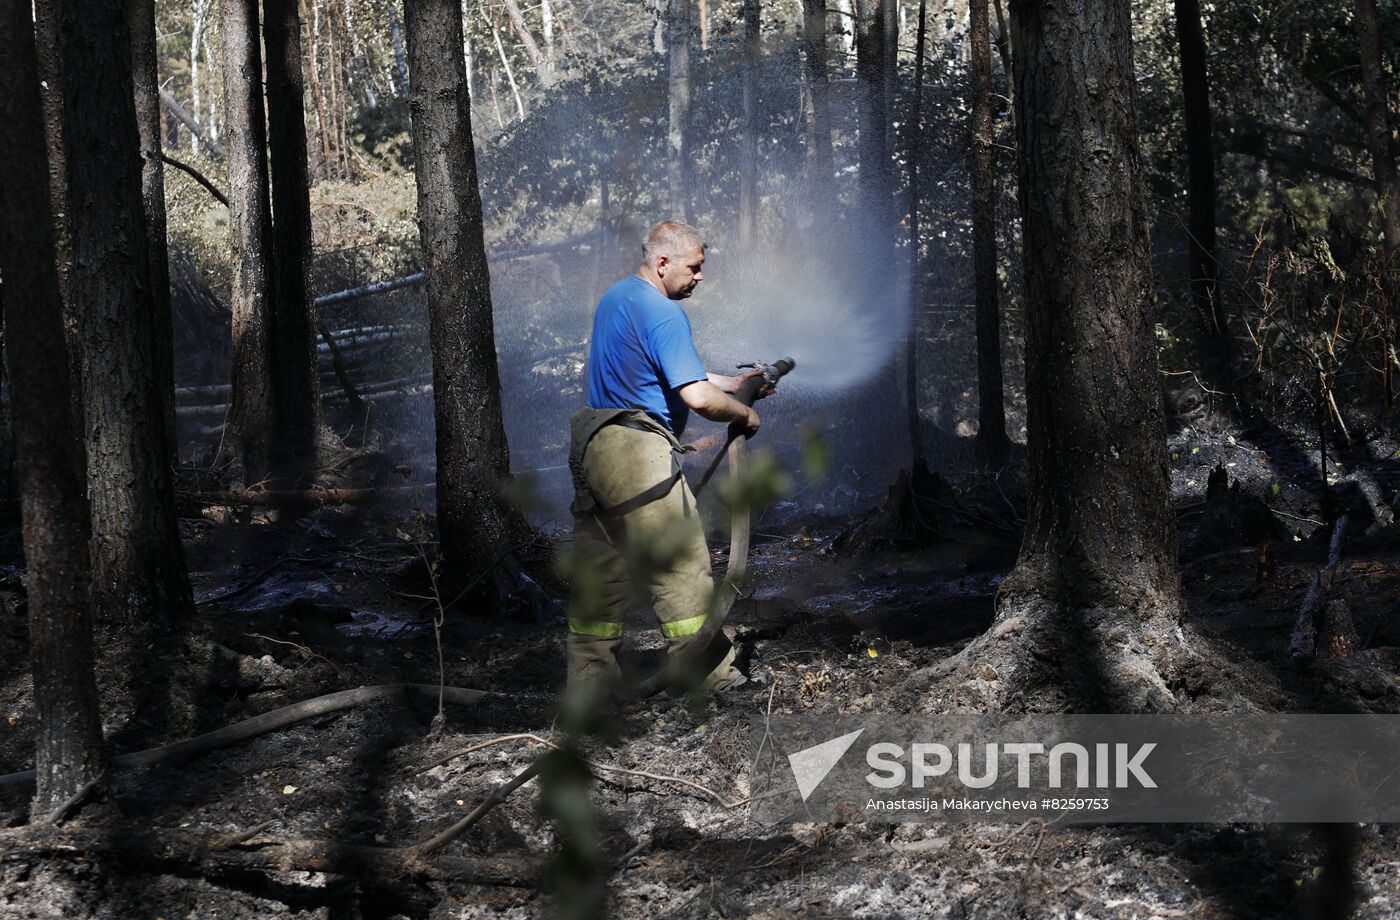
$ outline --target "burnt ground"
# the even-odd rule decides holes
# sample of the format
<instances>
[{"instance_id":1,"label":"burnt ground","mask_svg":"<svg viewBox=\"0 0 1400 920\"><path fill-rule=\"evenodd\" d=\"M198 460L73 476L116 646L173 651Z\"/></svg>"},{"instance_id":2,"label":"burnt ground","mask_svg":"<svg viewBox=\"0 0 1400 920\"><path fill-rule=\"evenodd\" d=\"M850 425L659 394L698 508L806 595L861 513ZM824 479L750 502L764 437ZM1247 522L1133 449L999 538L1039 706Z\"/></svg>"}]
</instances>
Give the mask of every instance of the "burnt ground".
<instances>
[{"instance_id":1,"label":"burnt ground","mask_svg":"<svg viewBox=\"0 0 1400 920\"><path fill-rule=\"evenodd\" d=\"M1400 833L1388 825L1338 829L1283 826L958 824L760 826L724 801L744 799L750 732L771 712L930 712L938 703L928 669L987 628L998 583L1015 556L1015 538L970 516L954 541L857 558L833 547L852 521L803 517L761 525L753 560L753 591L732 613L753 684L703 700L665 698L627 706L612 738L587 742L587 757L633 773L595 771L591 819L611 912L618 916L1250 917L1341 916L1330 867L1340 851L1360 918L1400 916ZM132 649L117 638L102 642L103 711L114 749L124 752L195 734L322 693L376 683L437 681L437 657L424 569L409 510L374 511L350 505L323 508L297 522L277 521L265 512L213 510L181 522L201 610L196 635L182 649ZM493 691L473 707L448 706L446 724L434 733L432 700L397 697L312 719L190 761L115 774L108 789L70 823L122 835L150 829L258 832L236 846L249 851L294 837L382 847L415 843L452 823L542 751L529 739L502 742L429 769L452 752L511 734L551 735L564 667L561 623L507 623L454 611L443 628L445 683ZM1353 529L1330 597L1344 600L1359 636L1355 654L1338 659L1289 657L1289 639L1308 584L1328 553L1315 444L1299 434L1185 431L1171 441L1189 625L1235 663L1205 684L1180 689L1183 707L1208 709L1240 704L1271 711L1399 711L1400 527ZM562 843L532 783L443 850L445 856L512 856L546 868L543 884L522 886L326 871L226 871L134 864L113 851L36 856L0 849L0 917L521 917L569 913L550 866ZM0 773L31 764L32 710L25 666L22 578L13 567L0 586L6 600L0 661ZM1261 566L1259 541L1213 533L1204 490L1216 464L1269 506L1280 524ZM1335 467L1333 493L1358 516L1374 505L1354 498L1362 478L1389 500L1397 484L1396 444L1378 440ZM139 683L171 682L170 704L133 710L131 682L119 679L135 668ZM25 793L0 788L0 814L11 827L26 821ZM640 666L662 646L654 630L635 629L631 660Z\"/></svg>"}]
</instances>

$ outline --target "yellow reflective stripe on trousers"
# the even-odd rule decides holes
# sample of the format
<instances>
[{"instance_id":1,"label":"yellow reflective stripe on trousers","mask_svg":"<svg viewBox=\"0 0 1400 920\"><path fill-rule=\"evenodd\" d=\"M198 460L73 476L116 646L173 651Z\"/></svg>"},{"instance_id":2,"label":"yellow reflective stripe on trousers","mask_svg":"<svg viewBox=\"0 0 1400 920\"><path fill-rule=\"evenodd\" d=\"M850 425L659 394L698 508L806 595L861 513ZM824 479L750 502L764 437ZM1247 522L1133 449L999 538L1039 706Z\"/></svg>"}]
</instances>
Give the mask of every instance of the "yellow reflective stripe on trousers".
<instances>
[{"instance_id":1,"label":"yellow reflective stripe on trousers","mask_svg":"<svg viewBox=\"0 0 1400 920\"><path fill-rule=\"evenodd\" d=\"M569 617L568 622L570 633L603 638L616 638L623 635L623 624L618 622L580 619Z\"/></svg>"},{"instance_id":2,"label":"yellow reflective stripe on trousers","mask_svg":"<svg viewBox=\"0 0 1400 920\"><path fill-rule=\"evenodd\" d=\"M669 638L680 638L696 634L702 627L707 618L706 613L697 616L681 620L660 624L663 634Z\"/></svg>"}]
</instances>

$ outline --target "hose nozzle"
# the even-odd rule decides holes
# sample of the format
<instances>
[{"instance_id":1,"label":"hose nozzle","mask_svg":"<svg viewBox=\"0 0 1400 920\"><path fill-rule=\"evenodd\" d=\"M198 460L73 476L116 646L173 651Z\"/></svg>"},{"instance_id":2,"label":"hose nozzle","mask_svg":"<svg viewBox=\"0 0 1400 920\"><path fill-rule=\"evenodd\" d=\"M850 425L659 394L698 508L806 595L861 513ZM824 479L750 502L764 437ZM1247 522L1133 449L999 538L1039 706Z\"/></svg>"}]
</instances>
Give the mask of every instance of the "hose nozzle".
<instances>
[{"instance_id":1,"label":"hose nozzle","mask_svg":"<svg viewBox=\"0 0 1400 920\"><path fill-rule=\"evenodd\" d=\"M740 365L739 368L752 368L760 370L761 374L748 379L734 395L735 399L749 406L753 405L760 391L767 386L776 386L779 380L794 369L795 361L790 357L784 357L770 364L756 362Z\"/></svg>"}]
</instances>

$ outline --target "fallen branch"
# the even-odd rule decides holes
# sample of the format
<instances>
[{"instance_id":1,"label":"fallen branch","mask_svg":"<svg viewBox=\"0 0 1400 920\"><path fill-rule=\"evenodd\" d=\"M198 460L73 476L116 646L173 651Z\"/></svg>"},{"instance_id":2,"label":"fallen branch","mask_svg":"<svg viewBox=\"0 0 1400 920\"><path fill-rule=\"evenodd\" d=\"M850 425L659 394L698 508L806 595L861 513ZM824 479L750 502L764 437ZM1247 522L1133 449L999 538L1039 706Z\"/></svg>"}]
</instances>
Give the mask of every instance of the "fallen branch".
<instances>
[{"instance_id":1,"label":"fallen branch","mask_svg":"<svg viewBox=\"0 0 1400 920\"><path fill-rule=\"evenodd\" d=\"M201 172L190 165L162 153L160 158L163 162L184 172L206 189L214 198L226 207L229 207L229 202L226 196L206 177Z\"/></svg>"},{"instance_id":2,"label":"fallen branch","mask_svg":"<svg viewBox=\"0 0 1400 920\"><path fill-rule=\"evenodd\" d=\"M100 784L105 780L107 774L105 769L95 777L82 785L72 796L57 807L47 816L47 824L56 826Z\"/></svg>"},{"instance_id":3,"label":"fallen branch","mask_svg":"<svg viewBox=\"0 0 1400 920\"><path fill-rule=\"evenodd\" d=\"M409 852L422 856L429 854L457 837L476 824L513 792L534 778L542 767L544 754L507 782L497 786L473 811L443 831L409 848Z\"/></svg>"},{"instance_id":4,"label":"fallen branch","mask_svg":"<svg viewBox=\"0 0 1400 920\"><path fill-rule=\"evenodd\" d=\"M425 684L388 684L335 692L286 706L208 733L147 750L112 757L110 768L150 767L161 763L200 756L317 716L341 711L369 702L412 691L436 699L441 691L446 701L462 705L473 705L490 694L486 691ZM35 770L28 770L0 776L0 786L34 782Z\"/></svg>"},{"instance_id":5,"label":"fallen branch","mask_svg":"<svg viewBox=\"0 0 1400 920\"><path fill-rule=\"evenodd\" d=\"M339 384L350 404L350 407L356 418L363 418L365 411L365 403L347 375L341 353L333 336L324 323L319 323L318 327L320 335L330 351L334 373Z\"/></svg>"},{"instance_id":6,"label":"fallen branch","mask_svg":"<svg viewBox=\"0 0 1400 920\"><path fill-rule=\"evenodd\" d=\"M219 157L226 157L226 151L222 145L211 139L206 129L195 119L193 115L168 92L162 88L158 88L159 100L164 104L168 111L184 124L209 152Z\"/></svg>"},{"instance_id":7,"label":"fallen branch","mask_svg":"<svg viewBox=\"0 0 1400 920\"><path fill-rule=\"evenodd\" d=\"M221 491L201 494L199 498L211 504L227 504L261 506L289 504L354 504L397 494L418 493L434 487L435 482L412 486L396 486L348 489L319 487L300 490L263 490Z\"/></svg>"},{"instance_id":8,"label":"fallen branch","mask_svg":"<svg viewBox=\"0 0 1400 920\"><path fill-rule=\"evenodd\" d=\"M701 793L726 810L733 810L749 802L748 798L731 802L714 790L685 778L636 770L597 762L586 758L580 758L582 763L594 770L631 776L656 781L681 785ZM477 744L449 755L417 771L420 775L458 758L482 749L517 740L528 740L556 750L563 749L558 743L534 734L520 733L501 737Z\"/></svg>"},{"instance_id":9,"label":"fallen branch","mask_svg":"<svg viewBox=\"0 0 1400 920\"><path fill-rule=\"evenodd\" d=\"M395 880L405 876L486 885L533 887L539 883L540 870L536 861L509 857L434 857L414 849L362 846L330 840L296 838L259 844L256 838L266 825L231 835L195 829L144 829L127 825L118 833L103 827L58 830L40 824L0 833L7 844L0 859L9 862L42 858L105 858L134 868L164 870L178 868L208 876L249 870L317 872Z\"/></svg>"}]
</instances>

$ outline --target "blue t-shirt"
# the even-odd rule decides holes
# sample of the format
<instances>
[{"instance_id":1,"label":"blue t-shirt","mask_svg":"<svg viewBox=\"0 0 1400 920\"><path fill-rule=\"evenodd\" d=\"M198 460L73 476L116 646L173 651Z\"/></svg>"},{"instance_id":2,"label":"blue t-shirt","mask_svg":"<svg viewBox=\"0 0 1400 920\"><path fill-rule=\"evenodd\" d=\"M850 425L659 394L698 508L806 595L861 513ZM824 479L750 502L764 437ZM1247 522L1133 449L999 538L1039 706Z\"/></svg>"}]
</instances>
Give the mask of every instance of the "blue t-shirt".
<instances>
[{"instance_id":1,"label":"blue t-shirt","mask_svg":"<svg viewBox=\"0 0 1400 920\"><path fill-rule=\"evenodd\" d=\"M611 285L600 301L595 312L588 367L589 407L597 409L616 408L642 409L680 436L690 412L677 392L683 385L707 378L707 373L695 349L690 321L684 310L640 276L635 275Z\"/></svg>"}]
</instances>

